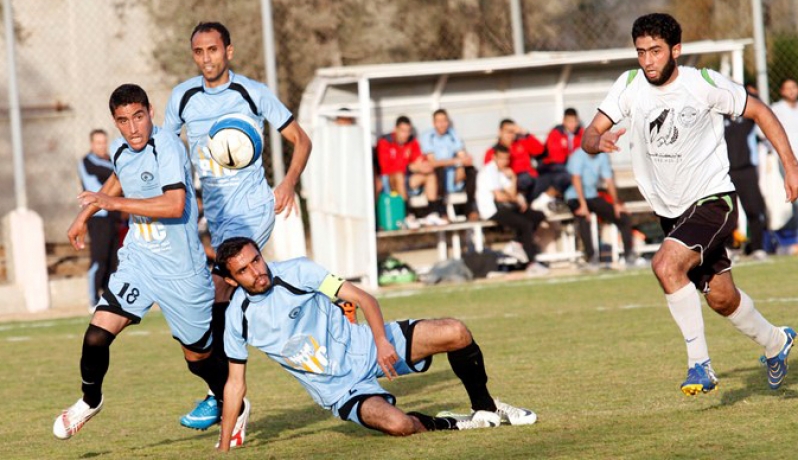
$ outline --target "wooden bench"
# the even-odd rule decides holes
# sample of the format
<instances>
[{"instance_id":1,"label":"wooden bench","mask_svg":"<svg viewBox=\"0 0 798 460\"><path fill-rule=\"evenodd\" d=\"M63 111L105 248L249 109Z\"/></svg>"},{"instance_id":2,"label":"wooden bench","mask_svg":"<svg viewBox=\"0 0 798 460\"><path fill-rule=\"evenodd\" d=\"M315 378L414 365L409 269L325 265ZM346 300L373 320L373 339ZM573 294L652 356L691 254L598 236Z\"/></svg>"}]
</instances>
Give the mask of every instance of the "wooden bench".
<instances>
[{"instance_id":1,"label":"wooden bench","mask_svg":"<svg viewBox=\"0 0 798 460\"><path fill-rule=\"evenodd\" d=\"M377 239L385 238L409 236L436 233L438 240L437 244L438 254L438 259L442 261L448 259L448 254L447 233L451 233L452 257L457 260L461 259L462 255L462 250L460 232L466 230L471 230L474 232L473 243L477 252L482 252L484 248L484 237L483 228L498 226L494 221L470 221L468 222L461 222L438 226L424 226L418 229L411 230L407 229L388 231L377 231Z\"/></svg>"}]
</instances>

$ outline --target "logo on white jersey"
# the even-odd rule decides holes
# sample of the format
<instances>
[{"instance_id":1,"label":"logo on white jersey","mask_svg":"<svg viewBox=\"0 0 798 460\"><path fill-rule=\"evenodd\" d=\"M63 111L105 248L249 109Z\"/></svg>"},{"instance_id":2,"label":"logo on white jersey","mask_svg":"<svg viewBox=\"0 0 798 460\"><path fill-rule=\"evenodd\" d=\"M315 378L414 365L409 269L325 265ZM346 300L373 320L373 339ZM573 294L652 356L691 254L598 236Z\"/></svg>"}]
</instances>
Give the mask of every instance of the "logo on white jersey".
<instances>
[{"instance_id":1,"label":"logo on white jersey","mask_svg":"<svg viewBox=\"0 0 798 460\"><path fill-rule=\"evenodd\" d=\"M678 119L679 124L686 128L692 127L697 121L698 117L698 111L694 108L689 106L685 106L679 114Z\"/></svg>"},{"instance_id":2,"label":"logo on white jersey","mask_svg":"<svg viewBox=\"0 0 798 460\"><path fill-rule=\"evenodd\" d=\"M325 372L329 363L326 352L326 347L320 345L312 335L302 335L293 337L286 342L281 353L285 358L288 365L296 369L300 369L308 372L321 374Z\"/></svg>"}]
</instances>

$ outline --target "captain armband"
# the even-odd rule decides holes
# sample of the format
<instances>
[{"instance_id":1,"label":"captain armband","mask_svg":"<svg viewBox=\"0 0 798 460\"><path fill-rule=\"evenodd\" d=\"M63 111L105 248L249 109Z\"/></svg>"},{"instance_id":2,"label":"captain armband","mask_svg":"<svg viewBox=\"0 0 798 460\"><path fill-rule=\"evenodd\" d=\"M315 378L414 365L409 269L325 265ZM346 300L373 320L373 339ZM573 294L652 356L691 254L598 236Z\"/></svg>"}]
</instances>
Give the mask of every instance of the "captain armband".
<instances>
[{"instance_id":1,"label":"captain armband","mask_svg":"<svg viewBox=\"0 0 798 460\"><path fill-rule=\"evenodd\" d=\"M343 284L345 280L337 276L332 274L328 274L324 279L319 287L318 291L330 298L334 302L338 300L337 294L340 288Z\"/></svg>"}]
</instances>

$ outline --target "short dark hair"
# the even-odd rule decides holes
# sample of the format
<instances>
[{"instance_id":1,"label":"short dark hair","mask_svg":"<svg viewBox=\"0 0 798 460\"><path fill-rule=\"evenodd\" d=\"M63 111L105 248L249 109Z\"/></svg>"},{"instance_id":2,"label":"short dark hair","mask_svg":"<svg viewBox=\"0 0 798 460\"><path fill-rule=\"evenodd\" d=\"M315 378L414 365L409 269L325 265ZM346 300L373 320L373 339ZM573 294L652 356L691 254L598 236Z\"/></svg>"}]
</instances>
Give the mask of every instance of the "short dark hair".
<instances>
[{"instance_id":1,"label":"short dark hair","mask_svg":"<svg viewBox=\"0 0 798 460\"><path fill-rule=\"evenodd\" d=\"M403 124L413 125L412 124L410 120L407 116L404 115L400 116L396 119L395 127L400 125Z\"/></svg>"},{"instance_id":2,"label":"short dark hair","mask_svg":"<svg viewBox=\"0 0 798 460\"><path fill-rule=\"evenodd\" d=\"M90 131L90 135L89 136L90 140L93 140L94 136L100 134L101 134L107 137L107 132L103 129L101 129L97 128L99 129L94 129Z\"/></svg>"},{"instance_id":3,"label":"short dark hair","mask_svg":"<svg viewBox=\"0 0 798 460\"><path fill-rule=\"evenodd\" d=\"M681 36L682 32L680 24L670 15L663 13L653 13L637 18L633 24L632 33L633 43L638 38L644 36L649 36L653 38L661 38L671 47L681 43Z\"/></svg>"},{"instance_id":4,"label":"short dark hair","mask_svg":"<svg viewBox=\"0 0 798 460\"><path fill-rule=\"evenodd\" d=\"M212 31L217 31L221 36L222 41L225 48L231 44L231 40L229 30L222 24L218 22L199 22L195 27L191 33L190 40L193 40L193 37L198 33L204 33Z\"/></svg>"},{"instance_id":5,"label":"short dark hair","mask_svg":"<svg viewBox=\"0 0 798 460\"><path fill-rule=\"evenodd\" d=\"M506 125L511 124L515 124L514 120L508 118L506 119L501 120L499 127L500 130L504 128Z\"/></svg>"},{"instance_id":6,"label":"short dark hair","mask_svg":"<svg viewBox=\"0 0 798 460\"><path fill-rule=\"evenodd\" d=\"M228 261L238 255L246 246L251 244L255 249L259 251L257 243L250 238L244 237L232 237L223 241L217 249L215 262L217 271L224 277L233 278L227 266Z\"/></svg>"},{"instance_id":7,"label":"short dark hair","mask_svg":"<svg viewBox=\"0 0 798 460\"><path fill-rule=\"evenodd\" d=\"M109 107L112 115L114 115L115 109L121 106L136 103L140 103L144 108L149 108L150 104L146 93L140 86L133 84L123 84L114 90L109 101Z\"/></svg>"},{"instance_id":8,"label":"short dark hair","mask_svg":"<svg viewBox=\"0 0 798 460\"><path fill-rule=\"evenodd\" d=\"M564 116L571 116L578 117L578 113L577 113L576 109L572 108L566 108L564 112Z\"/></svg>"},{"instance_id":9,"label":"short dark hair","mask_svg":"<svg viewBox=\"0 0 798 460\"><path fill-rule=\"evenodd\" d=\"M502 144L498 144L494 146L494 150L495 154L493 155L500 153L510 153L509 149L504 145Z\"/></svg>"},{"instance_id":10,"label":"short dark hair","mask_svg":"<svg viewBox=\"0 0 798 460\"><path fill-rule=\"evenodd\" d=\"M789 82L798 83L798 80L792 77L786 77L782 79L779 85L779 89L783 87L785 83Z\"/></svg>"},{"instance_id":11,"label":"short dark hair","mask_svg":"<svg viewBox=\"0 0 798 460\"><path fill-rule=\"evenodd\" d=\"M446 110L442 108L439 108L433 112L433 119L438 115L445 115L448 119L448 114Z\"/></svg>"}]
</instances>

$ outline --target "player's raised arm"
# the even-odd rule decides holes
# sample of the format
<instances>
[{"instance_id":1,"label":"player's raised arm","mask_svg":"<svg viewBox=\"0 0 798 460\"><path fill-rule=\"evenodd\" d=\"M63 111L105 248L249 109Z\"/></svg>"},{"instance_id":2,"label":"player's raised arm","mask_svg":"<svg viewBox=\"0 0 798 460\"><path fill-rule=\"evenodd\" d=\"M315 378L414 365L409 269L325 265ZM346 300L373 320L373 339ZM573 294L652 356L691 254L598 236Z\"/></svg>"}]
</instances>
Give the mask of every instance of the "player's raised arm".
<instances>
[{"instance_id":1,"label":"player's raised arm","mask_svg":"<svg viewBox=\"0 0 798 460\"><path fill-rule=\"evenodd\" d=\"M290 215L295 205L294 200L294 190L301 174L305 168L311 152L312 146L311 140L306 133L296 121L292 121L289 125L282 129L281 133L283 137L293 144L294 148L290 165L282 182L274 188L275 202L275 213L280 214L284 209L286 212L286 216Z\"/></svg>"},{"instance_id":2,"label":"player's raised arm","mask_svg":"<svg viewBox=\"0 0 798 460\"><path fill-rule=\"evenodd\" d=\"M748 95L746 106L743 116L750 119L754 120L770 143L772 144L784 166L785 174L785 190L788 201L795 201L798 197L798 162L792 149L785 131L783 127L775 115L769 107L756 98Z\"/></svg>"},{"instance_id":3,"label":"player's raised arm","mask_svg":"<svg viewBox=\"0 0 798 460\"><path fill-rule=\"evenodd\" d=\"M589 154L595 154L603 152L613 152L621 150L617 145L618 139L625 133L625 129L622 128L614 132L610 131L613 124L612 120L599 110L596 114L590 124L584 131L581 147Z\"/></svg>"},{"instance_id":4,"label":"player's raised arm","mask_svg":"<svg viewBox=\"0 0 798 460\"><path fill-rule=\"evenodd\" d=\"M398 376L393 366L398 360L398 356L393 346L387 338L385 334L385 326L383 317L377 300L371 295L349 282L344 282L341 286L337 295L340 299L351 302L360 307L373 334L377 350L377 362L387 377L391 380L394 376Z\"/></svg>"},{"instance_id":5,"label":"player's raised arm","mask_svg":"<svg viewBox=\"0 0 798 460\"><path fill-rule=\"evenodd\" d=\"M230 362L229 367L228 379L224 389L224 399L223 412L221 420L221 427L220 440L217 448L219 451L226 452L230 450L230 444L232 433L237 421L246 393L246 364Z\"/></svg>"}]
</instances>

